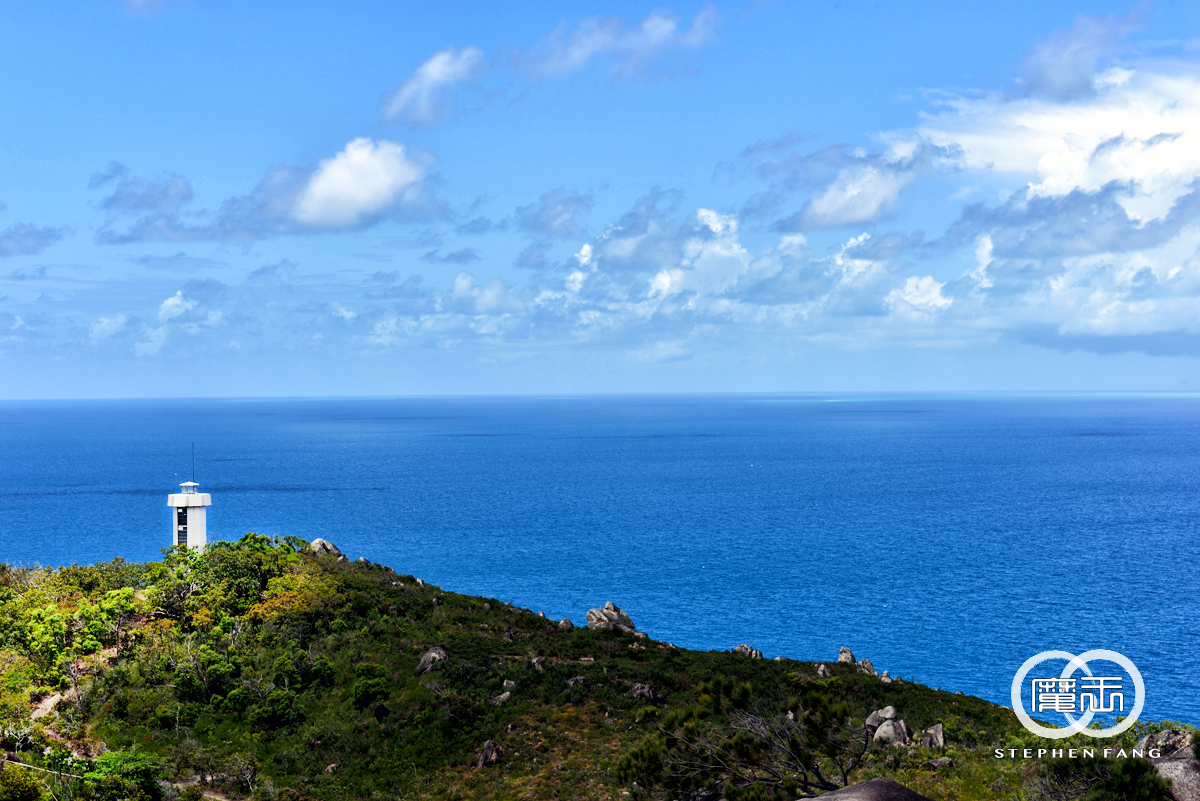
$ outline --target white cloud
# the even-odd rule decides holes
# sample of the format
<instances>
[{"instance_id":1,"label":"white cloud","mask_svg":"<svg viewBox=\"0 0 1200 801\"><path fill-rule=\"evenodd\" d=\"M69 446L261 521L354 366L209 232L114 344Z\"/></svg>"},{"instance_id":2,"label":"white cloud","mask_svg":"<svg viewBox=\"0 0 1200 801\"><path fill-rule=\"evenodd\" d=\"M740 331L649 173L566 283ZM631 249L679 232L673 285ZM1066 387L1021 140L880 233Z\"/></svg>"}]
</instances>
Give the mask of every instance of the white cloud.
<instances>
[{"instance_id":1,"label":"white cloud","mask_svg":"<svg viewBox=\"0 0 1200 801\"><path fill-rule=\"evenodd\" d=\"M123 329L126 325L127 319L124 314L119 314L112 317L100 317L90 326L89 337L94 343L112 336Z\"/></svg>"},{"instance_id":2,"label":"white cloud","mask_svg":"<svg viewBox=\"0 0 1200 801\"><path fill-rule=\"evenodd\" d=\"M450 46L437 52L419 67L383 104L382 113L388 120L402 115L414 125L428 125L433 123L448 109L450 101L447 96L456 85L477 78L487 66L484 52L477 47L469 46L458 50Z\"/></svg>"},{"instance_id":3,"label":"white cloud","mask_svg":"<svg viewBox=\"0 0 1200 801\"><path fill-rule=\"evenodd\" d=\"M338 303L335 302L331 304L331 309L334 315L346 321L351 321L358 317L356 313L347 309Z\"/></svg>"},{"instance_id":4,"label":"white cloud","mask_svg":"<svg viewBox=\"0 0 1200 801\"><path fill-rule=\"evenodd\" d=\"M833 228L873 221L893 206L901 190L915 178L915 172L910 170L895 170L870 164L851 166L839 172L836 180L810 200L803 214L805 228Z\"/></svg>"},{"instance_id":5,"label":"white cloud","mask_svg":"<svg viewBox=\"0 0 1200 801\"><path fill-rule=\"evenodd\" d=\"M158 312L158 316L161 321L165 321L173 319L195 308L197 305L196 301L186 298L183 294L182 290L178 290L173 296L169 297L161 303Z\"/></svg>"},{"instance_id":6,"label":"white cloud","mask_svg":"<svg viewBox=\"0 0 1200 801\"><path fill-rule=\"evenodd\" d=\"M656 10L635 26L626 26L620 19L594 17L583 19L570 33L562 26L536 47L535 52L539 53L533 64L534 73L543 77L569 73L585 68L596 56L613 55L621 58L620 70L629 71L646 58L672 47L698 47L710 41L718 18L715 7L709 6L698 12L687 31L680 28L680 17L668 10Z\"/></svg>"},{"instance_id":7,"label":"white cloud","mask_svg":"<svg viewBox=\"0 0 1200 801\"><path fill-rule=\"evenodd\" d=\"M424 166L409 158L403 145L383 140L376 142L364 137L352 140L334 157L323 161L307 182L296 201L293 213L294 219L307 226L326 229L352 227L389 209L401 194L414 188L424 177Z\"/></svg>"},{"instance_id":8,"label":"white cloud","mask_svg":"<svg viewBox=\"0 0 1200 801\"><path fill-rule=\"evenodd\" d=\"M941 291L945 284L938 282L930 276L920 277L912 276L907 278L903 287L892 291L885 297L885 303L893 307L903 305L915 310L927 312L940 311L952 305L953 300L942 295Z\"/></svg>"},{"instance_id":9,"label":"white cloud","mask_svg":"<svg viewBox=\"0 0 1200 801\"><path fill-rule=\"evenodd\" d=\"M1162 217L1200 175L1200 76L1190 70L1156 71L1148 67L1107 73L1092 96L1067 103L1039 97L1015 99L997 95L976 98L956 97L946 100L946 110L925 120L917 129L920 136L936 144L961 148L963 166L974 169L1021 173L1037 177L1030 185L1030 196L1061 196L1076 190L1094 192L1113 181L1130 185L1120 202L1131 218L1144 221Z\"/></svg>"}]
</instances>

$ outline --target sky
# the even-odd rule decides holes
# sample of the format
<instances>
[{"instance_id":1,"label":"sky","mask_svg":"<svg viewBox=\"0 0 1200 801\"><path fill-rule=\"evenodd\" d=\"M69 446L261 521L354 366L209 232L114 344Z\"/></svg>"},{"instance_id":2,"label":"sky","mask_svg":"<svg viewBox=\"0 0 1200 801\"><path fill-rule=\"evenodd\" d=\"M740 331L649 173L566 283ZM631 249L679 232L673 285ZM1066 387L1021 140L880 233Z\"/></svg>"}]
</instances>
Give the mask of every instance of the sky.
<instances>
[{"instance_id":1,"label":"sky","mask_svg":"<svg viewBox=\"0 0 1200 801\"><path fill-rule=\"evenodd\" d=\"M157 397L666 392L1200 391L1200 7L1193 3L732 2L728 3L305 3L99 0L86 4L12 2L0 9L0 398Z\"/></svg>"}]
</instances>

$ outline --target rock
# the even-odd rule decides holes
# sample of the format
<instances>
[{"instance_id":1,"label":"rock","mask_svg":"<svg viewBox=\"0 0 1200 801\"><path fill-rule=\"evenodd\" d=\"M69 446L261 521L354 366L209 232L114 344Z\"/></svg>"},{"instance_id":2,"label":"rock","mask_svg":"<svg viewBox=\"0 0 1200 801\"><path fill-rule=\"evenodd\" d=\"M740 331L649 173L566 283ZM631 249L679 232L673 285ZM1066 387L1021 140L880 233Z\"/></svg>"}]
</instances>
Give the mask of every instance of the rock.
<instances>
[{"instance_id":1,"label":"rock","mask_svg":"<svg viewBox=\"0 0 1200 801\"><path fill-rule=\"evenodd\" d=\"M912 732L903 720L883 719L872 737L876 742L887 743L894 745L905 745L909 742Z\"/></svg>"},{"instance_id":2,"label":"rock","mask_svg":"<svg viewBox=\"0 0 1200 801\"><path fill-rule=\"evenodd\" d=\"M1171 780L1171 797L1177 801L1200 801L1200 760L1192 759L1156 759L1152 761L1156 770L1161 777Z\"/></svg>"},{"instance_id":3,"label":"rock","mask_svg":"<svg viewBox=\"0 0 1200 801\"><path fill-rule=\"evenodd\" d=\"M503 749L496 741L489 739L484 744L477 757L476 764L477 769L497 764L503 756Z\"/></svg>"},{"instance_id":4,"label":"rock","mask_svg":"<svg viewBox=\"0 0 1200 801\"><path fill-rule=\"evenodd\" d=\"M856 665L857 671L864 674L878 676L878 674L869 660L864 659L857 662Z\"/></svg>"},{"instance_id":5,"label":"rock","mask_svg":"<svg viewBox=\"0 0 1200 801\"><path fill-rule=\"evenodd\" d=\"M883 721L896 719L897 715L894 707L889 705L879 710L873 711L866 721L866 725L871 726L879 726Z\"/></svg>"},{"instance_id":6,"label":"rock","mask_svg":"<svg viewBox=\"0 0 1200 801\"><path fill-rule=\"evenodd\" d=\"M1173 729L1166 729L1143 738L1135 745L1134 749L1144 751L1148 757L1149 750L1157 748L1163 757L1172 756L1180 749L1184 749L1191 744L1191 736L1189 732ZM1191 755L1184 753L1185 758Z\"/></svg>"},{"instance_id":7,"label":"rock","mask_svg":"<svg viewBox=\"0 0 1200 801\"><path fill-rule=\"evenodd\" d=\"M944 729L942 724L939 723L925 730L925 734L929 737L931 747L944 748L945 744Z\"/></svg>"},{"instance_id":8,"label":"rock","mask_svg":"<svg viewBox=\"0 0 1200 801\"><path fill-rule=\"evenodd\" d=\"M573 687L577 685L584 686L586 680L584 676L577 676L567 680L568 687Z\"/></svg>"},{"instance_id":9,"label":"rock","mask_svg":"<svg viewBox=\"0 0 1200 801\"><path fill-rule=\"evenodd\" d=\"M819 678L828 678L832 676L832 672L825 664L821 663L822 664L818 664L817 670L817 674Z\"/></svg>"},{"instance_id":10,"label":"rock","mask_svg":"<svg viewBox=\"0 0 1200 801\"><path fill-rule=\"evenodd\" d=\"M538 616L544 618L546 617L544 612L540 612L539 611Z\"/></svg>"},{"instance_id":11,"label":"rock","mask_svg":"<svg viewBox=\"0 0 1200 801\"><path fill-rule=\"evenodd\" d=\"M354 561L358 564L361 564L369 566L371 563L364 557L360 557Z\"/></svg>"},{"instance_id":12,"label":"rock","mask_svg":"<svg viewBox=\"0 0 1200 801\"><path fill-rule=\"evenodd\" d=\"M785 661L785 657L782 656L778 656L774 658L774 661L780 662Z\"/></svg>"},{"instance_id":13,"label":"rock","mask_svg":"<svg viewBox=\"0 0 1200 801\"><path fill-rule=\"evenodd\" d=\"M734 648L734 653L746 656L752 659L763 659L761 651L751 648L748 644L744 643Z\"/></svg>"},{"instance_id":14,"label":"rock","mask_svg":"<svg viewBox=\"0 0 1200 801\"><path fill-rule=\"evenodd\" d=\"M515 681L507 679L503 681L503 688L507 690L515 689L516 685Z\"/></svg>"},{"instance_id":15,"label":"rock","mask_svg":"<svg viewBox=\"0 0 1200 801\"><path fill-rule=\"evenodd\" d=\"M338 763L332 763L324 768L324 773L329 774L335 773L338 767Z\"/></svg>"},{"instance_id":16,"label":"rock","mask_svg":"<svg viewBox=\"0 0 1200 801\"><path fill-rule=\"evenodd\" d=\"M515 629L511 626L507 626L505 631L503 635L503 639L508 642L512 642L514 638Z\"/></svg>"},{"instance_id":17,"label":"rock","mask_svg":"<svg viewBox=\"0 0 1200 801\"><path fill-rule=\"evenodd\" d=\"M950 757L944 756L932 758L929 762L930 767L936 769L946 767L950 767L953 765L953 761Z\"/></svg>"},{"instance_id":18,"label":"rock","mask_svg":"<svg viewBox=\"0 0 1200 801\"><path fill-rule=\"evenodd\" d=\"M820 799L830 799L834 801L932 801L928 797L912 791L896 781L886 778L878 778L868 781L853 785L821 795Z\"/></svg>"},{"instance_id":19,"label":"rock","mask_svg":"<svg viewBox=\"0 0 1200 801\"><path fill-rule=\"evenodd\" d=\"M418 665L414 671L414 675L423 675L431 672L435 664L449 660L447 654L441 647L436 646L427 650L421 658Z\"/></svg>"},{"instance_id":20,"label":"rock","mask_svg":"<svg viewBox=\"0 0 1200 801\"><path fill-rule=\"evenodd\" d=\"M586 613L587 625L589 629L611 629L629 633L635 632L636 626L625 612L610 601L605 603L603 609L591 609Z\"/></svg>"},{"instance_id":21,"label":"rock","mask_svg":"<svg viewBox=\"0 0 1200 801\"><path fill-rule=\"evenodd\" d=\"M547 625L539 629L539 632L544 635L548 635L553 634L558 632L560 630L555 626L551 625Z\"/></svg>"},{"instance_id":22,"label":"rock","mask_svg":"<svg viewBox=\"0 0 1200 801\"><path fill-rule=\"evenodd\" d=\"M540 673L544 673L545 669L545 662L544 658L540 657L534 657L531 661L531 666L535 669Z\"/></svg>"},{"instance_id":23,"label":"rock","mask_svg":"<svg viewBox=\"0 0 1200 801\"><path fill-rule=\"evenodd\" d=\"M568 618L562 618L558 623L558 627L560 631L568 631L574 628L572 621Z\"/></svg>"},{"instance_id":24,"label":"rock","mask_svg":"<svg viewBox=\"0 0 1200 801\"><path fill-rule=\"evenodd\" d=\"M893 680L889 677L886 675L882 675L880 679L882 683L890 684Z\"/></svg>"},{"instance_id":25,"label":"rock","mask_svg":"<svg viewBox=\"0 0 1200 801\"><path fill-rule=\"evenodd\" d=\"M309 550L316 555L329 555L338 557L342 556L342 552L332 543L322 538L317 538L310 543Z\"/></svg>"},{"instance_id":26,"label":"rock","mask_svg":"<svg viewBox=\"0 0 1200 801\"><path fill-rule=\"evenodd\" d=\"M632 688L632 694L634 698L647 701L656 705L664 703L665 699L662 694L655 690L649 685L641 683L635 683Z\"/></svg>"},{"instance_id":27,"label":"rock","mask_svg":"<svg viewBox=\"0 0 1200 801\"><path fill-rule=\"evenodd\" d=\"M507 691L493 697L489 700L490 705L498 707L507 702L511 697L511 692Z\"/></svg>"},{"instance_id":28,"label":"rock","mask_svg":"<svg viewBox=\"0 0 1200 801\"><path fill-rule=\"evenodd\" d=\"M841 647L839 652L838 663L856 664L856 661L850 649L846 647Z\"/></svg>"},{"instance_id":29,"label":"rock","mask_svg":"<svg viewBox=\"0 0 1200 801\"><path fill-rule=\"evenodd\" d=\"M483 606L483 610L486 611L490 611L491 609L490 603L485 603Z\"/></svg>"}]
</instances>

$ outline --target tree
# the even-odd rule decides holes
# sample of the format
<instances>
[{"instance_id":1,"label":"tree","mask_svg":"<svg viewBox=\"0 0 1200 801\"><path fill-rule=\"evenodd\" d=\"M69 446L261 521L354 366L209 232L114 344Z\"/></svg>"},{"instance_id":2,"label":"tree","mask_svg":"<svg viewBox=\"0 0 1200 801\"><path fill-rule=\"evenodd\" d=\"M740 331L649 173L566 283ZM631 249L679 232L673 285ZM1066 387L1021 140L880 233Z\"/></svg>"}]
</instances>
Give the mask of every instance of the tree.
<instances>
[{"instance_id":1,"label":"tree","mask_svg":"<svg viewBox=\"0 0 1200 801\"><path fill-rule=\"evenodd\" d=\"M34 775L34 771L11 765L0 765L0 801L40 801L46 793L43 786Z\"/></svg>"},{"instance_id":2,"label":"tree","mask_svg":"<svg viewBox=\"0 0 1200 801\"><path fill-rule=\"evenodd\" d=\"M788 795L833 790L846 785L870 745L870 734L861 720L854 718L848 703L821 689L788 699L783 710L753 708L750 685L719 679L702 686L697 704L666 716L657 732L619 761L618 775L622 780L674 798L702 800L764 797L763 793Z\"/></svg>"}]
</instances>

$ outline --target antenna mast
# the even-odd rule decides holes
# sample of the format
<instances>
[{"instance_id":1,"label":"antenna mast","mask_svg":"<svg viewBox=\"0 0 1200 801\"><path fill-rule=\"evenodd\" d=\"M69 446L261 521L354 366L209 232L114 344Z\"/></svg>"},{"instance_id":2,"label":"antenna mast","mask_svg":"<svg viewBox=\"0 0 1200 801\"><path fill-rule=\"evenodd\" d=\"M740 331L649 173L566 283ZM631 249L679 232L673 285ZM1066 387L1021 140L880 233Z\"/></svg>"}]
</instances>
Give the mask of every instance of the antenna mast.
<instances>
[{"instance_id":1,"label":"antenna mast","mask_svg":"<svg viewBox=\"0 0 1200 801\"><path fill-rule=\"evenodd\" d=\"M192 444L192 482L195 483L195 456L194 441Z\"/></svg>"}]
</instances>

